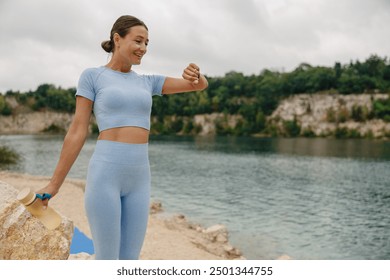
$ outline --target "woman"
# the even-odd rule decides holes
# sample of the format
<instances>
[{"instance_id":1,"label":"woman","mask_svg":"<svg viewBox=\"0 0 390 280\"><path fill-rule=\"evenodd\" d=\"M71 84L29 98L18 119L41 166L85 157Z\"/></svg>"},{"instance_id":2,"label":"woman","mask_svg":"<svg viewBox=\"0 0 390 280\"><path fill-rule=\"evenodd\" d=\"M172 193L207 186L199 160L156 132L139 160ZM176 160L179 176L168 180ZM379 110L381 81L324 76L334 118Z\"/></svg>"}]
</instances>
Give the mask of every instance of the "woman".
<instances>
[{"instance_id":1,"label":"woman","mask_svg":"<svg viewBox=\"0 0 390 280\"><path fill-rule=\"evenodd\" d=\"M48 185L38 192L50 198L57 194L68 173L82 148L88 134L88 128L92 110L95 115L100 132L94 153L89 163L85 196L85 205L95 250L96 259L138 259L145 236L149 210L150 184L150 169L148 157L148 145L152 99L152 95L171 94L205 89L209 83L199 71L199 67L192 63L184 69L181 79L156 75L139 75L132 70L132 65L139 65L147 50L148 40L148 28L142 21L132 16L125 15L117 19L112 28L110 39L102 43L103 50L113 54L108 64L100 67L86 69L80 77L76 95L76 108L74 118L65 139L58 164ZM44 199L44 205L47 205L49 199Z\"/></svg>"}]
</instances>

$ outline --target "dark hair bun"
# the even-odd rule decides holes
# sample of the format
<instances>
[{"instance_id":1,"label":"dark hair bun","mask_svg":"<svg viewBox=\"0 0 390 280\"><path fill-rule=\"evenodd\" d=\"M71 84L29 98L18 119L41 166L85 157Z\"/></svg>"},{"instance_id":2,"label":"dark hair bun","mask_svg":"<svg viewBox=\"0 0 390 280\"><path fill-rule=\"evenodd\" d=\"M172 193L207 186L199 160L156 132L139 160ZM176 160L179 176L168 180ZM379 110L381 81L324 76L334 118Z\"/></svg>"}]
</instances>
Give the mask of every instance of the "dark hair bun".
<instances>
[{"instance_id":1,"label":"dark hair bun","mask_svg":"<svg viewBox=\"0 0 390 280\"><path fill-rule=\"evenodd\" d=\"M111 53L113 50L113 46L114 48L112 41L110 40L106 40L108 41L103 41L101 44L102 47L107 53Z\"/></svg>"}]
</instances>

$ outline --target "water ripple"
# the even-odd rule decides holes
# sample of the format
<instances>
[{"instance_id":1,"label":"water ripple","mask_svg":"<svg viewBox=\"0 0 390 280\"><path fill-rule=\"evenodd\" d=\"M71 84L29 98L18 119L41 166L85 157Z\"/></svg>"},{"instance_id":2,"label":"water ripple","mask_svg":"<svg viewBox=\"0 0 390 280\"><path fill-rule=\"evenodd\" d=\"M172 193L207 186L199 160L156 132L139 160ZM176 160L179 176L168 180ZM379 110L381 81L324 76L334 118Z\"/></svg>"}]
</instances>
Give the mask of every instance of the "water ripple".
<instances>
[{"instance_id":1,"label":"water ripple","mask_svg":"<svg viewBox=\"0 0 390 280\"><path fill-rule=\"evenodd\" d=\"M162 201L167 212L185 214L192 220L206 226L218 223L225 223L229 229L232 244L239 246L249 259L272 259L286 253L295 259L390 259L390 160L389 143L368 140L342 141L327 139L306 139L186 138L172 138L152 139L149 152L152 172L152 197ZM14 170L39 175L50 175L58 158L62 137L0 136L0 144L7 144L22 154L24 161ZM94 147L95 139L90 139L86 144L70 175L77 178L85 178L87 164Z\"/></svg>"}]
</instances>

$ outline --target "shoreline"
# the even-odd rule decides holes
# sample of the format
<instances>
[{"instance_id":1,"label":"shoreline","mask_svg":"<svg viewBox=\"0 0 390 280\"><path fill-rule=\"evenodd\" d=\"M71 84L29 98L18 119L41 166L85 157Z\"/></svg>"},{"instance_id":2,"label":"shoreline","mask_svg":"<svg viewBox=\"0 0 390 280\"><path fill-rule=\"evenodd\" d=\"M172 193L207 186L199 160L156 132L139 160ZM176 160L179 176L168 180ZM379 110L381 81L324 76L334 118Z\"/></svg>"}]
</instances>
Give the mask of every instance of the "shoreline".
<instances>
[{"instance_id":1,"label":"shoreline","mask_svg":"<svg viewBox=\"0 0 390 280\"><path fill-rule=\"evenodd\" d=\"M159 202L151 201L149 218L147 231L142 251L141 250L140 260L214 260L245 259L241 252L230 244L226 227L220 224L205 228L198 224L193 224L183 215L168 216L163 214L163 205ZM92 238L84 208L84 198L85 180L68 178L70 179L66 179L59 193L51 200L50 205L66 217L72 220L77 228L89 238ZM13 186L16 190L20 190L26 187L37 190L43 187L47 184L50 178L46 176L41 176L5 171L0 171L0 180ZM68 259L92 259L93 257L85 253L81 253L76 255L71 255Z\"/></svg>"}]
</instances>

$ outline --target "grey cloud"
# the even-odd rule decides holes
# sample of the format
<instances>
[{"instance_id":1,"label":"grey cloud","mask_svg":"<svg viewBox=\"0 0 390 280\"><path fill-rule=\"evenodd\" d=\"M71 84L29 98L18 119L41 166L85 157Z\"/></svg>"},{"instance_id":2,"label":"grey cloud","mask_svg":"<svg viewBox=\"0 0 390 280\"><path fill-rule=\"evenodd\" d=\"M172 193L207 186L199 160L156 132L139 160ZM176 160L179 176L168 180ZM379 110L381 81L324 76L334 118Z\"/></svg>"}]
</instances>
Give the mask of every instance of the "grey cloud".
<instances>
[{"instance_id":1,"label":"grey cloud","mask_svg":"<svg viewBox=\"0 0 390 280\"><path fill-rule=\"evenodd\" d=\"M105 64L110 57L100 48L101 41L108 39L112 24L121 14L131 14L139 17L145 21L149 28L150 42L148 53L141 66L136 67L137 71L170 75L181 75L182 68L189 62L196 62L209 75L220 76L231 70L240 71L246 74L258 73L265 68L291 70L302 62L325 65L331 65L336 61L347 62L352 59L366 59L372 52L385 57L390 51L390 43L387 28L390 24L390 6L387 0L366 1L362 0L293 0L243 0L203 0L193 1L171 0L148 0L140 1L132 0L96 1L78 0L0 0L0 92L10 89L18 90L35 89L40 83L49 82L62 86L75 86L79 75L84 68Z\"/></svg>"}]
</instances>

